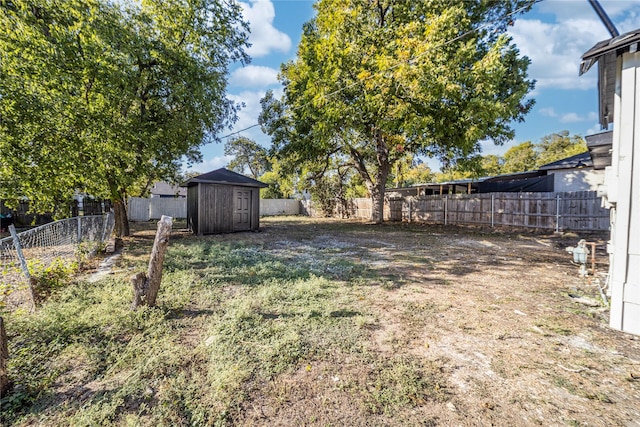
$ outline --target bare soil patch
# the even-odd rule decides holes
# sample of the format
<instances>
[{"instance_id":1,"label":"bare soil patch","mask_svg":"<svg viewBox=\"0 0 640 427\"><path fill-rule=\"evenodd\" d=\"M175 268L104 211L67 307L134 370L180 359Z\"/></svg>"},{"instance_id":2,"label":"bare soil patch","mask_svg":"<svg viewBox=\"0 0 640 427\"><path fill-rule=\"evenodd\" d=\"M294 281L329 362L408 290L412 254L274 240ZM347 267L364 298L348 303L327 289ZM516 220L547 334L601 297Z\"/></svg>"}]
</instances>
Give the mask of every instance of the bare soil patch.
<instances>
[{"instance_id":1,"label":"bare soil patch","mask_svg":"<svg viewBox=\"0 0 640 427\"><path fill-rule=\"evenodd\" d=\"M2 408L15 425L113 425L374 426L559 425L640 426L640 338L608 328L608 309L593 278L581 278L564 247L576 244L580 238L599 242L597 270L607 271L604 236L554 235L394 223L379 225L344 220L276 217L262 219L262 231L197 237L184 230L184 223L175 224L165 262L159 307L131 313L129 275L145 269L155 233L155 223L136 224L111 272L92 283L82 277L56 295L34 317L16 318L10 331L19 388L13 396L33 399L23 404L7 402Z\"/></svg>"},{"instance_id":2,"label":"bare soil patch","mask_svg":"<svg viewBox=\"0 0 640 427\"><path fill-rule=\"evenodd\" d=\"M433 395L390 417L366 408L367 394L375 385L367 384L369 372L380 367L352 364L348 355L336 355L336 360L303 367L256 388L245 409L243 423L254 425L305 425L310 424L395 425L640 425L640 339L608 328L608 311L592 278L580 278L564 247L577 244L578 236L563 236L488 232L456 228L391 225L379 226L367 225L347 231L331 220L305 224L267 219L261 232L250 237L263 243L265 250L292 251L300 257L312 257L314 251L334 249L337 256L359 261L375 272L359 297L363 307L375 315L370 325L369 348L391 361L405 355L436 373ZM600 238L598 270L607 271L604 244ZM228 234L223 239L238 238Z\"/></svg>"}]
</instances>

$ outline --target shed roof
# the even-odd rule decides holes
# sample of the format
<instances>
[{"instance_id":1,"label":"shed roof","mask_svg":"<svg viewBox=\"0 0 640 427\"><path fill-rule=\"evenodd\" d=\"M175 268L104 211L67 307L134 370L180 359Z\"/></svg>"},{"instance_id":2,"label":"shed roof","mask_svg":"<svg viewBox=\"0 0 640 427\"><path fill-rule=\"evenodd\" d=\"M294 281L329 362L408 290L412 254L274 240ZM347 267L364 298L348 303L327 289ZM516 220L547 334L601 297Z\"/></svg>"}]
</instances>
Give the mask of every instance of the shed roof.
<instances>
[{"instance_id":1,"label":"shed roof","mask_svg":"<svg viewBox=\"0 0 640 427\"><path fill-rule=\"evenodd\" d=\"M268 185L249 177L229 170L224 168L220 168L192 178L180 185L184 187L189 187L201 183L218 184L237 185L262 188L268 187Z\"/></svg>"},{"instance_id":2,"label":"shed roof","mask_svg":"<svg viewBox=\"0 0 640 427\"><path fill-rule=\"evenodd\" d=\"M562 169L570 169L584 167L592 167L593 163L589 151L585 151L585 152L553 162L540 166L538 169L544 171Z\"/></svg>"}]
</instances>

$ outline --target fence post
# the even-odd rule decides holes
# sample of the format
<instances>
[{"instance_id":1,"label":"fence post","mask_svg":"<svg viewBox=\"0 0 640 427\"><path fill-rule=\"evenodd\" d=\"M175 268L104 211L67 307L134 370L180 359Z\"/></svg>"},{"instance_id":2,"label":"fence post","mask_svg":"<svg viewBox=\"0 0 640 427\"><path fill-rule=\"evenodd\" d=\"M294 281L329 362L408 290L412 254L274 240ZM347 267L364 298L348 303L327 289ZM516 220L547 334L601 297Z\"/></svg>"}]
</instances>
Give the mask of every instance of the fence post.
<instances>
[{"instance_id":1,"label":"fence post","mask_svg":"<svg viewBox=\"0 0 640 427\"><path fill-rule=\"evenodd\" d=\"M4 318L0 317L0 398L4 397L10 386L10 382L7 371L8 349L8 342L5 328L3 319Z\"/></svg>"},{"instance_id":2,"label":"fence post","mask_svg":"<svg viewBox=\"0 0 640 427\"><path fill-rule=\"evenodd\" d=\"M559 226L560 216L560 195L559 192L556 196L556 223L555 232L558 233L560 228Z\"/></svg>"},{"instance_id":3,"label":"fence post","mask_svg":"<svg viewBox=\"0 0 640 427\"><path fill-rule=\"evenodd\" d=\"M81 218L79 215L77 218L77 243L80 244L82 240L82 231L81 222Z\"/></svg>"},{"instance_id":4,"label":"fence post","mask_svg":"<svg viewBox=\"0 0 640 427\"><path fill-rule=\"evenodd\" d=\"M494 193L491 193L491 226L493 229L494 225L494 205L495 207L494 198L495 197Z\"/></svg>"},{"instance_id":5,"label":"fence post","mask_svg":"<svg viewBox=\"0 0 640 427\"><path fill-rule=\"evenodd\" d=\"M409 205L408 210L409 208L408 217L408 222L411 223L412 221L412 202L413 198L411 197L409 197Z\"/></svg>"},{"instance_id":6,"label":"fence post","mask_svg":"<svg viewBox=\"0 0 640 427\"><path fill-rule=\"evenodd\" d=\"M107 228L110 221L110 218L111 212L108 212L103 215L103 230L101 234L101 238L100 242L101 244L107 240L107 235L106 237L107 232Z\"/></svg>"},{"instance_id":7,"label":"fence post","mask_svg":"<svg viewBox=\"0 0 640 427\"><path fill-rule=\"evenodd\" d=\"M36 300L34 288L35 284L35 280L31 277L26 260L23 254L20 242L14 224L9 224L9 230L13 239L13 243L20 262L21 268L23 272L29 283L29 286L32 303L32 310L35 309Z\"/></svg>"},{"instance_id":8,"label":"fence post","mask_svg":"<svg viewBox=\"0 0 640 427\"><path fill-rule=\"evenodd\" d=\"M444 197L444 225L447 225L448 207L448 198L446 194Z\"/></svg>"}]
</instances>

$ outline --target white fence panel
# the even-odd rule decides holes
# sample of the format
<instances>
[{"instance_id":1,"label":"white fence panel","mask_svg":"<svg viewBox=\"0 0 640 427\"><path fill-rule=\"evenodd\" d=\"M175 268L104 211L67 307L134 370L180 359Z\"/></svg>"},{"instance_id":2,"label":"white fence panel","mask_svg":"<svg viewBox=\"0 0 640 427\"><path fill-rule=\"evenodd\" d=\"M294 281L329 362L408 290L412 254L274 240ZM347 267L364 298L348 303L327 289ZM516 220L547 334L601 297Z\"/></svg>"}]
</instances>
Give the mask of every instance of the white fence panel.
<instances>
[{"instance_id":1,"label":"white fence panel","mask_svg":"<svg viewBox=\"0 0 640 427\"><path fill-rule=\"evenodd\" d=\"M129 199L128 215L130 221L146 221L160 219L163 214L175 218L183 219L187 217L187 198L139 198L133 197ZM300 201L289 199L260 199L260 216L295 215L300 214Z\"/></svg>"},{"instance_id":2,"label":"white fence panel","mask_svg":"<svg viewBox=\"0 0 640 427\"><path fill-rule=\"evenodd\" d=\"M169 216L175 219L183 219L187 217L187 198L151 198L149 201L149 219L159 219L164 215Z\"/></svg>"},{"instance_id":3,"label":"white fence panel","mask_svg":"<svg viewBox=\"0 0 640 427\"><path fill-rule=\"evenodd\" d=\"M267 216L290 215L296 215L300 214L300 203L298 200L286 199L260 199L260 216Z\"/></svg>"},{"instance_id":4,"label":"white fence panel","mask_svg":"<svg viewBox=\"0 0 640 427\"><path fill-rule=\"evenodd\" d=\"M128 216L130 221L150 221L149 212L149 204L151 199L144 198L130 197L128 205Z\"/></svg>"}]
</instances>

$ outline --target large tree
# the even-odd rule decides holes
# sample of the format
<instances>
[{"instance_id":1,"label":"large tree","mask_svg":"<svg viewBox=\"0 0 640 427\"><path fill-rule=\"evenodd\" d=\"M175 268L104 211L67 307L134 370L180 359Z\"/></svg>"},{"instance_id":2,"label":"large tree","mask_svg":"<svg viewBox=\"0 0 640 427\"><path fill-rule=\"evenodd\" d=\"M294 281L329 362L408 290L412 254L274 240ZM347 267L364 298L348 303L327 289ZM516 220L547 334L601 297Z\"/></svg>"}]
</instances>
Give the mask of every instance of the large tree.
<instances>
[{"instance_id":1,"label":"large tree","mask_svg":"<svg viewBox=\"0 0 640 427\"><path fill-rule=\"evenodd\" d=\"M504 161L502 167L502 173L511 173L534 170L538 161L538 152L535 145L530 140L509 148L504 155Z\"/></svg>"},{"instance_id":2,"label":"large tree","mask_svg":"<svg viewBox=\"0 0 640 427\"><path fill-rule=\"evenodd\" d=\"M189 0L114 2L95 0L75 0L61 3L44 0L13 0L0 3L0 51L2 55L0 62L0 198L29 197L32 209L39 211L51 210L78 189L99 197L109 197L115 204L117 235L129 234L125 205L130 190L146 180L174 178L183 162L200 160L199 146L216 138L215 134L235 120L237 107L225 96L229 64L233 61L249 61L243 50L246 45L246 24L241 21L241 10L237 4L208 0Z\"/></svg>"},{"instance_id":3,"label":"large tree","mask_svg":"<svg viewBox=\"0 0 640 427\"><path fill-rule=\"evenodd\" d=\"M270 169L270 162L268 156L267 150L254 141L246 137L240 136L229 140L225 143L224 150L224 154L228 156L234 156L227 166L231 170L240 173L244 173L248 170L252 178L257 179Z\"/></svg>"},{"instance_id":4,"label":"large tree","mask_svg":"<svg viewBox=\"0 0 640 427\"><path fill-rule=\"evenodd\" d=\"M513 137L510 121L521 120L531 107L532 101L524 102L525 95L534 87L525 74L530 60L521 56L505 32L506 26L515 18L514 10L531 1L437 0L321 0L316 4L317 16L305 25L296 60L282 66L281 78L285 88L283 101L277 100L269 93L264 101L261 124L272 135L277 151L293 160L322 163L322 158L331 155L347 156L363 180L373 201L372 220L381 223L385 185L393 164L408 154L420 154L450 159L469 157L479 151L479 141L491 139L499 144Z\"/></svg>"},{"instance_id":5,"label":"large tree","mask_svg":"<svg viewBox=\"0 0 640 427\"><path fill-rule=\"evenodd\" d=\"M559 132L544 136L537 145L539 152L536 166L540 166L578 154L583 153L587 150L586 142L581 136L577 135L570 136L568 129Z\"/></svg>"}]
</instances>

